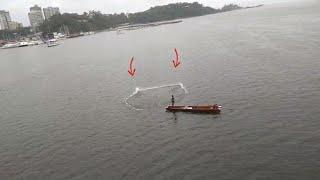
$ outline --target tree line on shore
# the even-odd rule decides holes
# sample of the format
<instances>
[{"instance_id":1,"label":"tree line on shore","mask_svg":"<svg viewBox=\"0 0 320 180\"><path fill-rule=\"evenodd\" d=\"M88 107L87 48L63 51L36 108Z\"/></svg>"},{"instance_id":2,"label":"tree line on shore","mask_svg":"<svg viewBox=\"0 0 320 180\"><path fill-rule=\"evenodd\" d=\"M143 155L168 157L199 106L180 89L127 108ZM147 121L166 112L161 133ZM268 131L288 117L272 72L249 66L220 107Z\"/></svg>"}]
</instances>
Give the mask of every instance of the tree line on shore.
<instances>
[{"instance_id":1,"label":"tree line on shore","mask_svg":"<svg viewBox=\"0 0 320 180\"><path fill-rule=\"evenodd\" d=\"M119 14L103 14L98 11L89 11L89 13L86 12L80 15L67 13L59 15L55 15L48 20L43 23L40 27L40 31L46 33L53 32L57 32L61 31L62 27L67 27L69 32L72 33L91 31L96 31L103 30L111 28L115 28L122 24L132 24L149 23L153 22L170 20L182 18L192 17L199 16L240 9L241 7L231 4L224 7L220 9L215 9L210 7L206 7L201 4L195 2L193 3L179 3L171 4L160 6L153 7L145 11L141 12L126 14L123 13Z\"/></svg>"},{"instance_id":2,"label":"tree line on shore","mask_svg":"<svg viewBox=\"0 0 320 180\"><path fill-rule=\"evenodd\" d=\"M45 34L55 32L64 32L64 34L67 30L70 34L82 32L93 31L98 31L113 28L123 24L132 24L149 23L159 21L164 21L205 15L210 14L218 13L240 9L241 7L233 4L227 5L220 9L216 9L209 7L204 6L196 2L192 3L179 3L171 4L160 6L153 7L145 11L141 12L125 14L126 13L114 14L104 14L99 11L94 11L84 12L83 14L69 13L60 14L52 16L49 20L45 20L40 26L38 30ZM23 35L28 34L27 29L22 29L18 32L0 31L0 39L6 34L8 36L12 35L12 33L17 33Z\"/></svg>"}]
</instances>

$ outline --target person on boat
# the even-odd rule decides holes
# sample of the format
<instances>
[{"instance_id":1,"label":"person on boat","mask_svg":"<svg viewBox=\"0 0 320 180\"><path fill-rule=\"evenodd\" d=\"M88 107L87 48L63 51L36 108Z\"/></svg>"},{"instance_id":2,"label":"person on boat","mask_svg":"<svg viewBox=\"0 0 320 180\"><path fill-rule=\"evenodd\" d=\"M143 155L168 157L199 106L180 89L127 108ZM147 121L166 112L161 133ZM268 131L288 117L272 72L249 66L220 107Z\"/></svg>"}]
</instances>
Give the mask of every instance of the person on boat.
<instances>
[{"instance_id":1,"label":"person on boat","mask_svg":"<svg viewBox=\"0 0 320 180\"><path fill-rule=\"evenodd\" d=\"M172 94L171 100L172 106L174 106L175 100L174 96Z\"/></svg>"}]
</instances>

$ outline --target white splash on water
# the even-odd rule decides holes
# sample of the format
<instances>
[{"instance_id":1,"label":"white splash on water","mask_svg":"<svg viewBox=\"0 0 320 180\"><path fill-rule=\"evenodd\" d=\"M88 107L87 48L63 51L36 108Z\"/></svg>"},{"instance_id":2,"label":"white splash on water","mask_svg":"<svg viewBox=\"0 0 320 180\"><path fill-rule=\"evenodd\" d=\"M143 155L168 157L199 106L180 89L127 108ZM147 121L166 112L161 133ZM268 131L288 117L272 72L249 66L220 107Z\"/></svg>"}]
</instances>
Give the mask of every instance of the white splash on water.
<instances>
[{"instance_id":1,"label":"white splash on water","mask_svg":"<svg viewBox=\"0 0 320 180\"><path fill-rule=\"evenodd\" d=\"M151 90L170 87L175 87L177 86L184 90L184 93L187 94L188 92L184 85L180 82L179 83L173 84L169 84L157 86L149 87L144 87L142 88L136 87L134 92L129 96L126 98L125 99L125 104L131 108L135 110L142 110L144 109L139 109L135 107L128 102L129 100L130 99L136 95L140 92Z\"/></svg>"}]
</instances>

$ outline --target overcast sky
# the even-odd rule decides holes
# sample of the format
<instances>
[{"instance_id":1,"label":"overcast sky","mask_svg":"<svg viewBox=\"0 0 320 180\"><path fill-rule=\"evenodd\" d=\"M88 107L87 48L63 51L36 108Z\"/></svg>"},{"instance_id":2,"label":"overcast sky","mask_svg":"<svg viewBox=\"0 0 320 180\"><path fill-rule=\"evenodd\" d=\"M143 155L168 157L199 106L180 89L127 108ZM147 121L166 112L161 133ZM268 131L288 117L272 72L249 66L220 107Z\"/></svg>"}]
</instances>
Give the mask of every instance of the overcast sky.
<instances>
[{"instance_id":1,"label":"overcast sky","mask_svg":"<svg viewBox=\"0 0 320 180\"><path fill-rule=\"evenodd\" d=\"M22 22L25 25L29 25L28 15L27 15L30 7L36 4L42 7L54 6L59 7L62 13L67 12L72 12L81 13L90 10L99 10L104 13L108 13L133 12L143 11L153 6L157 5L161 5L176 2L192 2L197 1L207 6L216 7L220 7L226 4L235 3L239 4L243 6L251 5L255 5L260 3L264 3L272 1L289 1L287 0L0 0L0 10L5 10L9 11L11 16L14 21Z\"/></svg>"}]
</instances>

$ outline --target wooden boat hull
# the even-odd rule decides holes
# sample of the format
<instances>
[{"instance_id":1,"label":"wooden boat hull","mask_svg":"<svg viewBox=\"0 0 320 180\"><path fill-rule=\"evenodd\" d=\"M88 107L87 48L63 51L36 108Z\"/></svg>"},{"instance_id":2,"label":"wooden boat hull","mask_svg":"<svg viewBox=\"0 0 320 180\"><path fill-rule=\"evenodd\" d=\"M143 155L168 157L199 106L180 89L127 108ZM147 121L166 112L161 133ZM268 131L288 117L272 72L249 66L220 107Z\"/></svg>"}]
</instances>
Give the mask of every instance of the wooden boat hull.
<instances>
[{"instance_id":1,"label":"wooden boat hull","mask_svg":"<svg viewBox=\"0 0 320 180\"><path fill-rule=\"evenodd\" d=\"M169 112L182 112L197 113L214 114L219 114L221 111L221 106L207 105L209 106L170 106L166 107L166 111Z\"/></svg>"}]
</instances>

